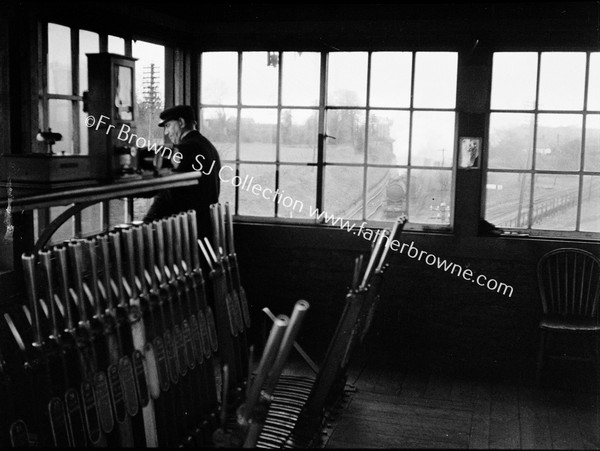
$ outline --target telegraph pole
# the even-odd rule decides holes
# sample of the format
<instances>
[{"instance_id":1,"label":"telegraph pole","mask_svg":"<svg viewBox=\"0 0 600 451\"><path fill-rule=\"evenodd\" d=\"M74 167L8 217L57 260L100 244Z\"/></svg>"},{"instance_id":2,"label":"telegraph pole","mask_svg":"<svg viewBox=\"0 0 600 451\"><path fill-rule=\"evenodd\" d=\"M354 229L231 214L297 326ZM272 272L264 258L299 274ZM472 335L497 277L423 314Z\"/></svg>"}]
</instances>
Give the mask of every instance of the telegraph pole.
<instances>
[{"instance_id":1,"label":"telegraph pole","mask_svg":"<svg viewBox=\"0 0 600 451\"><path fill-rule=\"evenodd\" d=\"M152 139L152 122L153 124L155 110L159 107L161 102L158 85L159 81L158 68L153 62L149 65L144 67L143 78L143 96L148 116L148 138Z\"/></svg>"}]
</instances>

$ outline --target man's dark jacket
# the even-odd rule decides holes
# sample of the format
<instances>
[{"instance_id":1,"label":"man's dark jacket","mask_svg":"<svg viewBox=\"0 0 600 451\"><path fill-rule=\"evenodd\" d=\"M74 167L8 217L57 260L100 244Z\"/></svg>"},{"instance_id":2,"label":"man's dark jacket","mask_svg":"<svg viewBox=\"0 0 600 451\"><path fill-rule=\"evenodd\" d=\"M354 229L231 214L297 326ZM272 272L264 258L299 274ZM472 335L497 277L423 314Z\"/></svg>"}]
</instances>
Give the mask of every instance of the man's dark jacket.
<instances>
[{"instance_id":1,"label":"man's dark jacket","mask_svg":"<svg viewBox=\"0 0 600 451\"><path fill-rule=\"evenodd\" d=\"M197 210L198 236L211 236L212 230L209 205L218 202L220 187L219 171L221 167L220 158L218 152L211 142L196 130L192 130L184 136L179 144L174 147L183 155L178 167L174 169L175 173L201 170L203 173L199 180L197 185L162 190L155 196L154 201L143 221L150 221L191 209Z\"/></svg>"}]
</instances>

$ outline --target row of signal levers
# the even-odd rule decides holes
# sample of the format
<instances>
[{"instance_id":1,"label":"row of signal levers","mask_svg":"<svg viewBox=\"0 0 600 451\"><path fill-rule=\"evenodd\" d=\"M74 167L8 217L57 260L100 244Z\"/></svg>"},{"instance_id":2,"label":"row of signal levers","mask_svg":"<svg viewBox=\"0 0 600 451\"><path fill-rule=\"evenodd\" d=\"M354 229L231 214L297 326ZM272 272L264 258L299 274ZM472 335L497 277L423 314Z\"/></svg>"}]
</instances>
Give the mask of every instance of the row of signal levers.
<instances>
[{"instance_id":1,"label":"row of signal levers","mask_svg":"<svg viewBox=\"0 0 600 451\"><path fill-rule=\"evenodd\" d=\"M252 447L314 446L325 417L343 390L347 365L356 340L365 334L374 310L388 247L383 245L384 238L393 239L406 221L399 218L391 233L381 233L360 281L362 258L356 261L354 278L338 326L315 378L280 377L292 346L303 352L295 340L310 304L298 300L290 317L271 315L274 323L257 367L253 370L252 347L248 348L249 306L240 278L234 243L232 215L228 204L211 205L213 239L199 238L194 210L148 223L135 222L117 226L112 232L85 239L74 239L32 255L21 256L27 297L20 307L4 313L0 351L0 445L17 447L38 446L75 447L135 446ZM221 370L215 377L218 360Z\"/></svg>"}]
</instances>

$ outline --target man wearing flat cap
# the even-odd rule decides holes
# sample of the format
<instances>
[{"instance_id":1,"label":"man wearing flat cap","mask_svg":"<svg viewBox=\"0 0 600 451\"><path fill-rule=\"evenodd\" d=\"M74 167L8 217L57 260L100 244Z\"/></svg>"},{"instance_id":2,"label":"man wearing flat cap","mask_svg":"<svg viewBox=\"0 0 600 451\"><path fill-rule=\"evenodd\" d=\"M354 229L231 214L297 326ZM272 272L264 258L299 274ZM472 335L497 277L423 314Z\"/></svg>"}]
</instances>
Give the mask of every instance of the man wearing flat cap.
<instances>
[{"instance_id":1,"label":"man wearing flat cap","mask_svg":"<svg viewBox=\"0 0 600 451\"><path fill-rule=\"evenodd\" d=\"M211 142L196 129L196 122L193 107L186 105L178 105L171 108L166 109L161 113L159 126L164 127L165 132L175 149L183 155L179 164L172 160L174 172L191 172L201 161L203 168L211 168L210 172L206 169L200 178L197 185L187 187L171 188L160 191L155 198L143 221L150 221L191 209L197 210L198 230L200 236L211 236L212 228L209 205L218 202L220 187L219 173L221 165L218 152Z\"/></svg>"}]
</instances>

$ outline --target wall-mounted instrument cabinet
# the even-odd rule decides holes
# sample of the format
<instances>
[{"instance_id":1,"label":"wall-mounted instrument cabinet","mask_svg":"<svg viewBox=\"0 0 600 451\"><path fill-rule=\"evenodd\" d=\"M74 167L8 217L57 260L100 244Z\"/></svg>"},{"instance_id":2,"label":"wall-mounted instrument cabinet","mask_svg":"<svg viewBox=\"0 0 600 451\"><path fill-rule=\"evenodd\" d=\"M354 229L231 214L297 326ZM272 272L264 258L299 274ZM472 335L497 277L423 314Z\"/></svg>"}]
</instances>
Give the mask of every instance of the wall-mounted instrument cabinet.
<instances>
[{"instance_id":1,"label":"wall-mounted instrument cabinet","mask_svg":"<svg viewBox=\"0 0 600 451\"><path fill-rule=\"evenodd\" d=\"M89 139L89 149L92 177L101 180L111 180L127 177L139 177L137 163L135 103L135 59L119 55L106 53L88 54L88 92L84 94L84 109L91 117L87 119Z\"/></svg>"},{"instance_id":2,"label":"wall-mounted instrument cabinet","mask_svg":"<svg viewBox=\"0 0 600 451\"><path fill-rule=\"evenodd\" d=\"M35 153L28 154L0 155L0 174L3 174L0 184L4 184L10 181L13 187L35 190L40 189L60 189L90 183L90 161L87 156L75 155L59 155Z\"/></svg>"}]
</instances>

